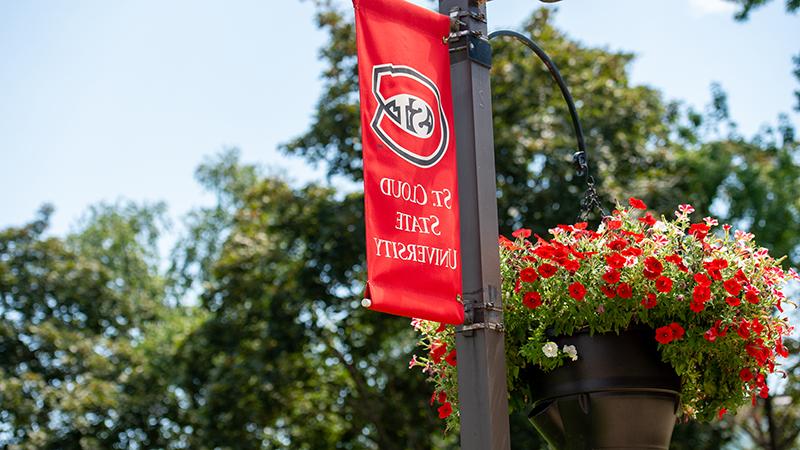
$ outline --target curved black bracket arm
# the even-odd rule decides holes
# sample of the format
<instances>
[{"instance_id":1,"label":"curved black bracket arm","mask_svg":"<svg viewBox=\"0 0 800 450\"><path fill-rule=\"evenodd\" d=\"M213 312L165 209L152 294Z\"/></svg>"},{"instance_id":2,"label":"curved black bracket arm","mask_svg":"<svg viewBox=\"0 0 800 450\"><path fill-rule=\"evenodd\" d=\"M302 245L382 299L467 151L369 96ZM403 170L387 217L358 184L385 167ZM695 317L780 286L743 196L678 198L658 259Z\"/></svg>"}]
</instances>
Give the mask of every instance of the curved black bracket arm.
<instances>
[{"instance_id":1,"label":"curved black bracket arm","mask_svg":"<svg viewBox=\"0 0 800 450\"><path fill-rule=\"evenodd\" d=\"M500 30L490 33L488 37L490 40L496 37L506 36L514 38L521 42L533 51L540 59L545 64L554 80L557 84L568 107L576 137L578 146L578 152L572 157L577 167L579 175L583 175L587 169L587 159L583 132L573 99L558 69L555 64L546 53L546 52L528 37L518 32L510 30Z\"/></svg>"},{"instance_id":2,"label":"curved black bracket arm","mask_svg":"<svg viewBox=\"0 0 800 450\"><path fill-rule=\"evenodd\" d=\"M594 180L588 170L588 159L585 146L585 142L582 128L573 99L558 69L547 53L528 37L518 32L510 30L499 30L491 33L487 36L490 40L496 37L506 36L514 38L521 42L533 51L546 66L554 80L557 84L568 107L577 141L578 151L573 154L573 162L579 176L586 176L588 187L585 197L581 203L582 217L593 207L598 207L605 216L605 212L600 203L594 188Z\"/></svg>"}]
</instances>

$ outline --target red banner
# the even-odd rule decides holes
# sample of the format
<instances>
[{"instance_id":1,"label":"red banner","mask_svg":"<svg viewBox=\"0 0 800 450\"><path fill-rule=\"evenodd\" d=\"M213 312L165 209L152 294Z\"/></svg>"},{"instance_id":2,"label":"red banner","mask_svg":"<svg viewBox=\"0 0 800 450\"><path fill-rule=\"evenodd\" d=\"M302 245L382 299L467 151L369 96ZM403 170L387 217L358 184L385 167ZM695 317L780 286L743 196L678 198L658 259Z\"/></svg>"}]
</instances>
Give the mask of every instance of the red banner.
<instances>
[{"instance_id":1,"label":"red banner","mask_svg":"<svg viewBox=\"0 0 800 450\"><path fill-rule=\"evenodd\" d=\"M457 298L461 288L460 241L456 163L448 46L443 40L449 33L449 18L402 0L354 0L356 23L361 109L368 275L365 305L377 311L461 325L464 317L463 306Z\"/></svg>"}]
</instances>

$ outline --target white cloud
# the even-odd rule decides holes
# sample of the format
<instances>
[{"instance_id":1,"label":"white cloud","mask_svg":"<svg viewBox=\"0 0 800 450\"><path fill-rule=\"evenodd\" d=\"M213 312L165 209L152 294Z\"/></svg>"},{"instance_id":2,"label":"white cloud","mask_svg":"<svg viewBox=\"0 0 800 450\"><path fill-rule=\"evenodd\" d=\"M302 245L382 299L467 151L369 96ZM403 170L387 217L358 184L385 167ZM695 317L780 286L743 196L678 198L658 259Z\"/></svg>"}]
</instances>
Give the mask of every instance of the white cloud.
<instances>
[{"instance_id":1,"label":"white cloud","mask_svg":"<svg viewBox=\"0 0 800 450\"><path fill-rule=\"evenodd\" d=\"M736 9L736 4L723 0L688 0L688 2L691 14L695 17L717 14L732 14Z\"/></svg>"}]
</instances>

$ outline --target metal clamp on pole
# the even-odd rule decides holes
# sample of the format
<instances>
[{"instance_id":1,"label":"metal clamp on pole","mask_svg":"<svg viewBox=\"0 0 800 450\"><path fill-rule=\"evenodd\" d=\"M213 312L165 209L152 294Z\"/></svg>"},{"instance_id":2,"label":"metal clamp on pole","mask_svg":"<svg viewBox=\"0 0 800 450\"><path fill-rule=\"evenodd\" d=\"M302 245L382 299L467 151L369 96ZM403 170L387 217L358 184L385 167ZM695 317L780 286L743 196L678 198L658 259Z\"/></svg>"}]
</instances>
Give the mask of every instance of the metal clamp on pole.
<instances>
[{"instance_id":1,"label":"metal clamp on pole","mask_svg":"<svg viewBox=\"0 0 800 450\"><path fill-rule=\"evenodd\" d=\"M491 46L487 37L482 31L469 29L468 24L460 19L473 21L484 24L486 23L486 18L484 13L469 12L458 10L451 10L450 15L450 34L442 40L451 43L456 42L467 36L466 42L461 45L457 45L450 48L450 53L467 50L469 59L489 68L491 67Z\"/></svg>"},{"instance_id":2,"label":"metal clamp on pole","mask_svg":"<svg viewBox=\"0 0 800 450\"><path fill-rule=\"evenodd\" d=\"M489 323L475 323L477 324L465 325L461 327L456 331L459 333L467 333L475 330L482 329L487 329L502 333L504 332L504 328L503 324Z\"/></svg>"}]
</instances>

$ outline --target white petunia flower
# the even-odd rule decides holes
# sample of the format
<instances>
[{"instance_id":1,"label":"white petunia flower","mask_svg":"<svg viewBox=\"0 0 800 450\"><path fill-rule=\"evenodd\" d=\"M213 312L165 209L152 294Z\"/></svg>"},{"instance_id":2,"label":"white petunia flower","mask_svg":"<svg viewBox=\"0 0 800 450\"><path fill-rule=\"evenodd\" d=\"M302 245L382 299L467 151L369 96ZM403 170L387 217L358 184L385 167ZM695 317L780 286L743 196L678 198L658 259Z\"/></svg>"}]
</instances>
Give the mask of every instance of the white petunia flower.
<instances>
[{"instance_id":1,"label":"white petunia flower","mask_svg":"<svg viewBox=\"0 0 800 450\"><path fill-rule=\"evenodd\" d=\"M547 342L542 348L544 355L550 358L553 358L557 356L558 352L558 347L556 343L554 342Z\"/></svg>"},{"instance_id":2,"label":"white petunia flower","mask_svg":"<svg viewBox=\"0 0 800 450\"><path fill-rule=\"evenodd\" d=\"M572 361L576 361L578 358L576 347L573 345L565 345L562 350L563 352L564 353L570 357Z\"/></svg>"}]
</instances>

